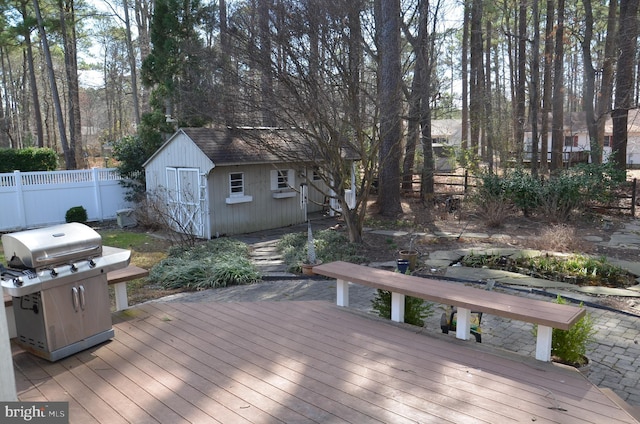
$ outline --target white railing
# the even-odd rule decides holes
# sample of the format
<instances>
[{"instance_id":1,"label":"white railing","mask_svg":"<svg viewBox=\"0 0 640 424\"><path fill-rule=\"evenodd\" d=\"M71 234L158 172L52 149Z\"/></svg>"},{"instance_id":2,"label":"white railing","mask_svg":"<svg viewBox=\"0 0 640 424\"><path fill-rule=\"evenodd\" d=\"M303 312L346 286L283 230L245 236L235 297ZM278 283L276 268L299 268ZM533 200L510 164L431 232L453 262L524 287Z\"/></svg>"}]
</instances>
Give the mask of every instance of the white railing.
<instances>
[{"instance_id":1,"label":"white railing","mask_svg":"<svg viewBox=\"0 0 640 424\"><path fill-rule=\"evenodd\" d=\"M65 213L72 207L81 206L86 209L89 221L100 221L116 219L118 211L132 206L125 198L125 190L120 184L121 177L115 168L103 169L94 168L90 170L82 170L39 172L19 172L0 174L0 231L11 231L65 223Z\"/></svg>"}]
</instances>

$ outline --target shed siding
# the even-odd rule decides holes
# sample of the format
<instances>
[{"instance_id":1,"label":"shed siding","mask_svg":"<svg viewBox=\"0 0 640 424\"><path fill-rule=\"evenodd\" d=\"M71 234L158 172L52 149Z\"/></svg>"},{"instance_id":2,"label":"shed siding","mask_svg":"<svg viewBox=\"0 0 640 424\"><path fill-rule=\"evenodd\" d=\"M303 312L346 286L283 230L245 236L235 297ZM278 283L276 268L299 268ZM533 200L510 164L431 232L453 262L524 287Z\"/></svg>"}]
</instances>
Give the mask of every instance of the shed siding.
<instances>
[{"instance_id":1,"label":"shed siding","mask_svg":"<svg viewBox=\"0 0 640 424\"><path fill-rule=\"evenodd\" d=\"M185 168L198 168L201 173L207 173L212 166L212 163L194 143L185 135L180 133L173 141L167 144L145 168L146 183L148 192L152 193L156 191L161 187L166 187L166 167Z\"/></svg>"},{"instance_id":2,"label":"shed siding","mask_svg":"<svg viewBox=\"0 0 640 424\"><path fill-rule=\"evenodd\" d=\"M299 193L295 193L294 197L279 199L273 198L271 187L271 171L276 168L272 165L217 166L210 174L208 179L209 195L211 236L240 234L274 228L278 228L301 223L305 220L304 211L301 207ZM229 195L229 173L244 172L244 194L252 197L252 201L243 203L227 204L226 199ZM297 190L300 184L307 181L297 171L294 186ZM321 210L323 205L309 205L309 212ZM278 169L300 169L292 165L281 165Z\"/></svg>"}]
</instances>

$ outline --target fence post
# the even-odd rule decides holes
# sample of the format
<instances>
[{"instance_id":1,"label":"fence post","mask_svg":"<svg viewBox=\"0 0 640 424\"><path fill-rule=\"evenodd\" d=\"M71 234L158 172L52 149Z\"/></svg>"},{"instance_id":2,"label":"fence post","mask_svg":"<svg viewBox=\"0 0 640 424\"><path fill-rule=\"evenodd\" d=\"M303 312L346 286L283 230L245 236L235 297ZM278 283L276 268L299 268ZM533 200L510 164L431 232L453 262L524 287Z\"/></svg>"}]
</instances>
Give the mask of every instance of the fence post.
<instances>
[{"instance_id":1,"label":"fence post","mask_svg":"<svg viewBox=\"0 0 640 424\"><path fill-rule=\"evenodd\" d=\"M14 180L16 193L17 205L19 221L19 225L21 229L25 229L27 226L27 221L26 217L24 201L25 201L21 176L21 172L18 170L14 170Z\"/></svg>"},{"instance_id":2,"label":"fence post","mask_svg":"<svg viewBox=\"0 0 640 424\"><path fill-rule=\"evenodd\" d=\"M634 178L632 184L632 189L631 208L631 215L634 219L635 217L636 195L637 184L637 180L638 179Z\"/></svg>"},{"instance_id":3,"label":"fence post","mask_svg":"<svg viewBox=\"0 0 640 424\"><path fill-rule=\"evenodd\" d=\"M469 170L465 169L464 176L464 194L467 194L468 186L468 171Z\"/></svg>"},{"instance_id":4,"label":"fence post","mask_svg":"<svg viewBox=\"0 0 640 424\"><path fill-rule=\"evenodd\" d=\"M98 216L97 215L98 221L102 222L104 219L104 214L101 196L101 190L99 178L98 168L93 167L91 171L92 171L92 175L94 191L94 198Z\"/></svg>"}]
</instances>

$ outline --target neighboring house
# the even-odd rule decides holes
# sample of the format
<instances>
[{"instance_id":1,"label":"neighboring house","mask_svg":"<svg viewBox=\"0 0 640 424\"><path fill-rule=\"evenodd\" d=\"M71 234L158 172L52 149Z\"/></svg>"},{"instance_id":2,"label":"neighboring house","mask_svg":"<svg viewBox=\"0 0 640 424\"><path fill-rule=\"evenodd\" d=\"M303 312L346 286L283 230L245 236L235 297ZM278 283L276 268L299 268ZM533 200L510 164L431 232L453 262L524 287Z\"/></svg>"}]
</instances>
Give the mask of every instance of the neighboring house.
<instances>
[{"instance_id":1,"label":"neighboring house","mask_svg":"<svg viewBox=\"0 0 640 424\"><path fill-rule=\"evenodd\" d=\"M574 112L569 114L565 114L564 127L563 156L563 162L572 162L584 160L589 160L590 145L588 131L584 112ZM627 130L628 130L627 152L627 163L628 167L640 167L640 109L629 110ZM605 134L603 150L603 159L606 162L612 151L611 147L613 127L610 115L605 122ZM529 127L524 136L525 150L525 159L530 160L532 148L532 134ZM547 155L549 161L551 159L552 135L551 130L548 134L548 150ZM542 128L539 123L538 128Z\"/></svg>"},{"instance_id":2,"label":"neighboring house","mask_svg":"<svg viewBox=\"0 0 640 424\"><path fill-rule=\"evenodd\" d=\"M461 119L442 119L440 120L432 120L431 125L431 132L432 142L435 144L442 144L457 147L461 146L462 123Z\"/></svg>"},{"instance_id":3,"label":"neighboring house","mask_svg":"<svg viewBox=\"0 0 640 424\"><path fill-rule=\"evenodd\" d=\"M170 137L144 164L148 193L157 193L166 197L169 213L178 224L176 229L205 238L245 233L297 224L307 221L307 212L322 211L326 206L328 191L317 172L316 163L313 153L303 154L301 141L295 133L281 130L255 129L236 130L201 128L182 128ZM267 137L275 131L280 131L277 137L270 137L272 143L279 143L280 153L276 156L273 149L265 149L256 141L263 136Z\"/></svg>"},{"instance_id":4,"label":"neighboring house","mask_svg":"<svg viewBox=\"0 0 640 424\"><path fill-rule=\"evenodd\" d=\"M458 149L461 145L462 123L461 119L443 119L439 120L432 120L431 125L431 133L434 157L434 162L435 170L439 172L450 172L456 169L456 159L452 149Z\"/></svg>"}]
</instances>

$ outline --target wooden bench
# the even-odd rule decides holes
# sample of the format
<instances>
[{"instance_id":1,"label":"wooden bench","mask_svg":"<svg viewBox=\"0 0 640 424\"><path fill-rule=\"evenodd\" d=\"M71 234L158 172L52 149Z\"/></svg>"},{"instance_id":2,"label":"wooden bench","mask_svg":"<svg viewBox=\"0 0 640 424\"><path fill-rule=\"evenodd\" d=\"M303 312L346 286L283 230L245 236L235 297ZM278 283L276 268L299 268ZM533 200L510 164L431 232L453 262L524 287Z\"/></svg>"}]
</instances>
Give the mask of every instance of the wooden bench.
<instances>
[{"instance_id":1,"label":"wooden bench","mask_svg":"<svg viewBox=\"0 0 640 424\"><path fill-rule=\"evenodd\" d=\"M532 299L466 286L456 283L424 278L339 261L315 266L312 271L316 274L337 279L337 305L348 306L349 300L348 283L365 285L392 292L391 309L391 320L398 322L404 322L404 296L411 296L433 302L457 307L456 338L468 340L470 336L471 310L531 323L537 325L536 359L547 362L551 360L551 341L553 328L568 330L585 315L586 309L577 306Z\"/></svg>"},{"instance_id":2,"label":"wooden bench","mask_svg":"<svg viewBox=\"0 0 640 424\"><path fill-rule=\"evenodd\" d=\"M119 311L128 308L128 300L126 283L133 280L146 277L149 275L149 271L134 265L130 265L125 268L118 269L107 273L107 283L114 286L114 291L116 307L116 311Z\"/></svg>"}]
</instances>

